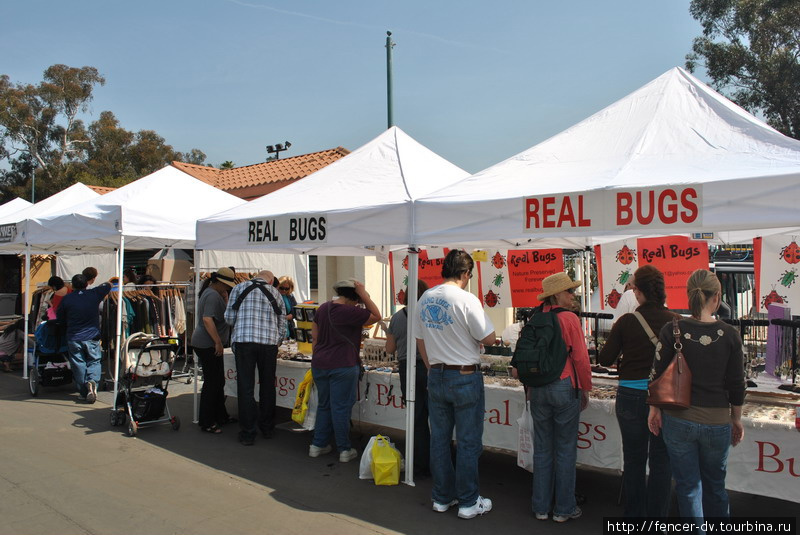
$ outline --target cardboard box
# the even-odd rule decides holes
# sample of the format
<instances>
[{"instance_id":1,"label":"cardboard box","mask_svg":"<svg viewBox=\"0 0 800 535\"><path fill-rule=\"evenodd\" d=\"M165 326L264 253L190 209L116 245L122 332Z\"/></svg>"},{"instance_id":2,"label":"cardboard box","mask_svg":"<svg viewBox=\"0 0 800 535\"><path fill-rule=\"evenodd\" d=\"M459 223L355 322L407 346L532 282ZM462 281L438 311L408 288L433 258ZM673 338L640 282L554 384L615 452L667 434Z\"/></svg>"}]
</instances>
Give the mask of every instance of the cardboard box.
<instances>
[{"instance_id":1,"label":"cardboard box","mask_svg":"<svg viewBox=\"0 0 800 535\"><path fill-rule=\"evenodd\" d=\"M187 255L179 250L173 250L163 249L153 257L149 259L146 270L146 274L151 275L158 281L183 282L191 279L193 275L191 271L192 263Z\"/></svg>"}]
</instances>

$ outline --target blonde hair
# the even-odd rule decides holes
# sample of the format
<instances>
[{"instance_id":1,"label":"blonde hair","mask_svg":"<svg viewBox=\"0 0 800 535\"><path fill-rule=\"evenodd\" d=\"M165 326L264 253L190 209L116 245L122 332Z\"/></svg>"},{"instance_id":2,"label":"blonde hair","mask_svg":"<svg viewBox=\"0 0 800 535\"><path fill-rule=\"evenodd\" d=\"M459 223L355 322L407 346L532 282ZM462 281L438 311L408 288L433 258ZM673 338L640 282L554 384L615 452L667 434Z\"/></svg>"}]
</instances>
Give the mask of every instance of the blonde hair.
<instances>
[{"instance_id":1,"label":"blonde hair","mask_svg":"<svg viewBox=\"0 0 800 535\"><path fill-rule=\"evenodd\" d=\"M687 292L690 309L693 317L699 318L708 301L715 295L721 292L721 284L715 274L705 269L698 269L692 273L687 282Z\"/></svg>"},{"instance_id":2,"label":"blonde hair","mask_svg":"<svg viewBox=\"0 0 800 535\"><path fill-rule=\"evenodd\" d=\"M280 285L286 283L290 287L290 291L293 291L295 286L292 278L288 276L283 276L278 279Z\"/></svg>"}]
</instances>

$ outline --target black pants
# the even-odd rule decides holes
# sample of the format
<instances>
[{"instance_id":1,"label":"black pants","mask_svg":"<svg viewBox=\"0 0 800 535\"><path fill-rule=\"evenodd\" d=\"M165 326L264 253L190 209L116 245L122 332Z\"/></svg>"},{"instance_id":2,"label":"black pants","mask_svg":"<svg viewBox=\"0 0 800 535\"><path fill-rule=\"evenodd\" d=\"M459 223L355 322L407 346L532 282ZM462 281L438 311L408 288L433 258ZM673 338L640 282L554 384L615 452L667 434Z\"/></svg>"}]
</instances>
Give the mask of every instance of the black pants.
<instances>
[{"instance_id":1,"label":"black pants","mask_svg":"<svg viewBox=\"0 0 800 535\"><path fill-rule=\"evenodd\" d=\"M203 371L203 384L201 392L199 410L199 426L204 427L209 427L213 425L223 425L229 418L225 405L224 387L225 383L224 370L224 360L222 356L216 356L214 347L206 348L195 348L194 351L198 358Z\"/></svg>"},{"instance_id":2,"label":"black pants","mask_svg":"<svg viewBox=\"0 0 800 535\"><path fill-rule=\"evenodd\" d=\"M275 381L278 346L253 343L244 343L236 342L233 347L236 362L237 374L238 405L240 429L240 439L253 439L259 430L263 433L271 433L274 425L276 398ZM257 406L254 396L256 379L255 373L258 369L259 402Z\"/></svg>"},{"instance_id":3,"label":"black pants","mask_svg":"<svg viewBox=\"0 0 800 535\"><path fill-rule=\"evenodd\" d=\"M416 360L415 410L414 441L414 456L415 472L428 474L430 466L430 431L428 419L428 411L427 368L422 360ZM406 360L400 360L399 365L400 382L404 403L406 396L406 376L407 364Z\"/></svg>"}]
</instances>

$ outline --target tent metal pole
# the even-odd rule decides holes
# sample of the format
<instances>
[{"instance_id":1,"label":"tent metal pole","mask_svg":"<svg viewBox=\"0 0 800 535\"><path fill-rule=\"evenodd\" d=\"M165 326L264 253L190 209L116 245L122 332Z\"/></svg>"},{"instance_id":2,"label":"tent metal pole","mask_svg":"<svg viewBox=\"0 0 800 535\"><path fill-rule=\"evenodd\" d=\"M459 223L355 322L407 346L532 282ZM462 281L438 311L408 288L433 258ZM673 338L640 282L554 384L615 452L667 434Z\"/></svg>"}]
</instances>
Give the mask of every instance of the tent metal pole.
<instances>
[{"instance_id":1,"label":"tent metal pole","mask_svg":"<svg viewBox=\"0 0 800 535\"><path fill-rule=\"evenodd\" d=\"M414 431L415 427L416 383L416 348L415 323L418 294L418 249L413 245L408 248L408 257L409 275L407 297L407 321L406 392L405 408L406 412L406 425L405 448L406 459L405 466L405 476L404 483L411 486L415 486L414 479L414 444L415 440Z\"/></svg>"},{"instance_id":2,"label":"tent metal pole","mask_svg":"<svg viewBox=\"0 0 800 535\"><path fill-rule=\"evenodd\" d=\"M24 312L24 326L23 359L23 378L28 379L28 367L29 329L29 317L30 303L32 302L30 292L30 245L26 243L25 258L25 277L24 300L23 304Z\"/></svg>"},{"instance_id":3,"label":"tent metal pole","mask_svg":"<svg viewBox=\"0 0 800 535\"><path fill-rule=\"evenodd\" d=\"M199 413L198 390L198 370L197 359L196 355L193 359L194 376L193 387L193 423L199 423ZM198 302L197 292L200 285L200 269L194 269L194 285L192 288L188 288L187 291L193 291L193 304L194 312L193 317L196 325L197 324ZM196 250L195 248L193 257L195 260L197 265L198 253L202 254L202 250ZM188 350L188 346L185 346L185 350Z\"/></svg>"},{"instance_id":4,"label":"tent metal pole","mask_svg":"<svg viewBox=\"0 0 800 535\"><path fill-rule=\"evenodd\" d=\"M124 270L124 235L120 234L116 273L118 282L117 294L118 292L117 306L116 329L114 354L115 356L115 365L113 397L112 408L116 408L116 402L118 398L120 358L121 356L122 334L122 311L124 306L123 293L122 274Z\"/></svg>"}]
</instances>

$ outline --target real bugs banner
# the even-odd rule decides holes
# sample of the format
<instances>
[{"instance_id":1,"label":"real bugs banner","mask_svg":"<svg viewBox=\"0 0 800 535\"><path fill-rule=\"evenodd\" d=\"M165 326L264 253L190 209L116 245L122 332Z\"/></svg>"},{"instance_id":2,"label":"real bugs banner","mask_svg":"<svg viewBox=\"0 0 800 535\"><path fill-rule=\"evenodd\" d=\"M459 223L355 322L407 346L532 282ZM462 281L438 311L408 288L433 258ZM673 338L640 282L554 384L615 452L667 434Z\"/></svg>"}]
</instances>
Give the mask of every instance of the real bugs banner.
<instances>
[{"instance_id":1,"label":"real bugs banner","mask_svg":"<svg viewBox=\"0 0 800 535\"><path fill-rule=\"evenodd\" d=\"M540 249L536 250L487 250L487 262L477 262L480 297L484 307L490 308L499 307L534 307L540 304L536 298L542 291L542 280L549 275L564 270L563 250L559 249Z\"/></svg>"},{"instance_id":2,"label":"real bugs banner","mask_svg":"<svg viewBox=\"0 0 800 535\"><path fill-rule=\"evenodd\" d=\"M800 248L798 244L798 236L790 235L776 235L760 238L760 248L756 247L756 256L755 260L757 265L756 276L757 301L760 312L767 312L768 305L774 303L786 304L795 308L800 304L800 283L797 279L800 275Z\"/></svg>"},{"instance_id":3,"label":"real bugs banner","mask_svg":"<svg viewBox=\"0 0 800 535\"><path fill-rule=\"evenodd\" d=\"M707 242L692 240L686 236L667 236L652 238L638 238L637 243L640 265L650 264L659 269L664 275L667 299L666 304L670 309L688 309L688 299L686 289L686 284L690 275L697 269L709 269L709 252Z\"/></svg>"},{"instance_id":4,"label":"real bugs banner","mask_svg":"<svg viewBox=\"0 0 800 535\"><path fill-rule=\"evenodd\" d=\"M622 240L601 245L595 248L598 266L598 277L601 295L601 309L616 309L624 290L625 284L633 278L633 274L639 265L636 244L635 240Z\"/></svg>"},{"instance_id":5,"label":"real bugs banner","mask_svg":"<svg viewBox=\"0 0 800 535\"><path fill-rule=\"evenodd\" d=\"M441 270L444 258L450 250L446 248L441 248L430 252L426 250L420 250L418 257L418 273L419 279L427 283L429 288L438 285L442 283ZM405 294L408 283L408 253L393 252L389 254L391 270L391 281L394 304L402 304L405 299Z\"/></svg>"}]
</instances>

